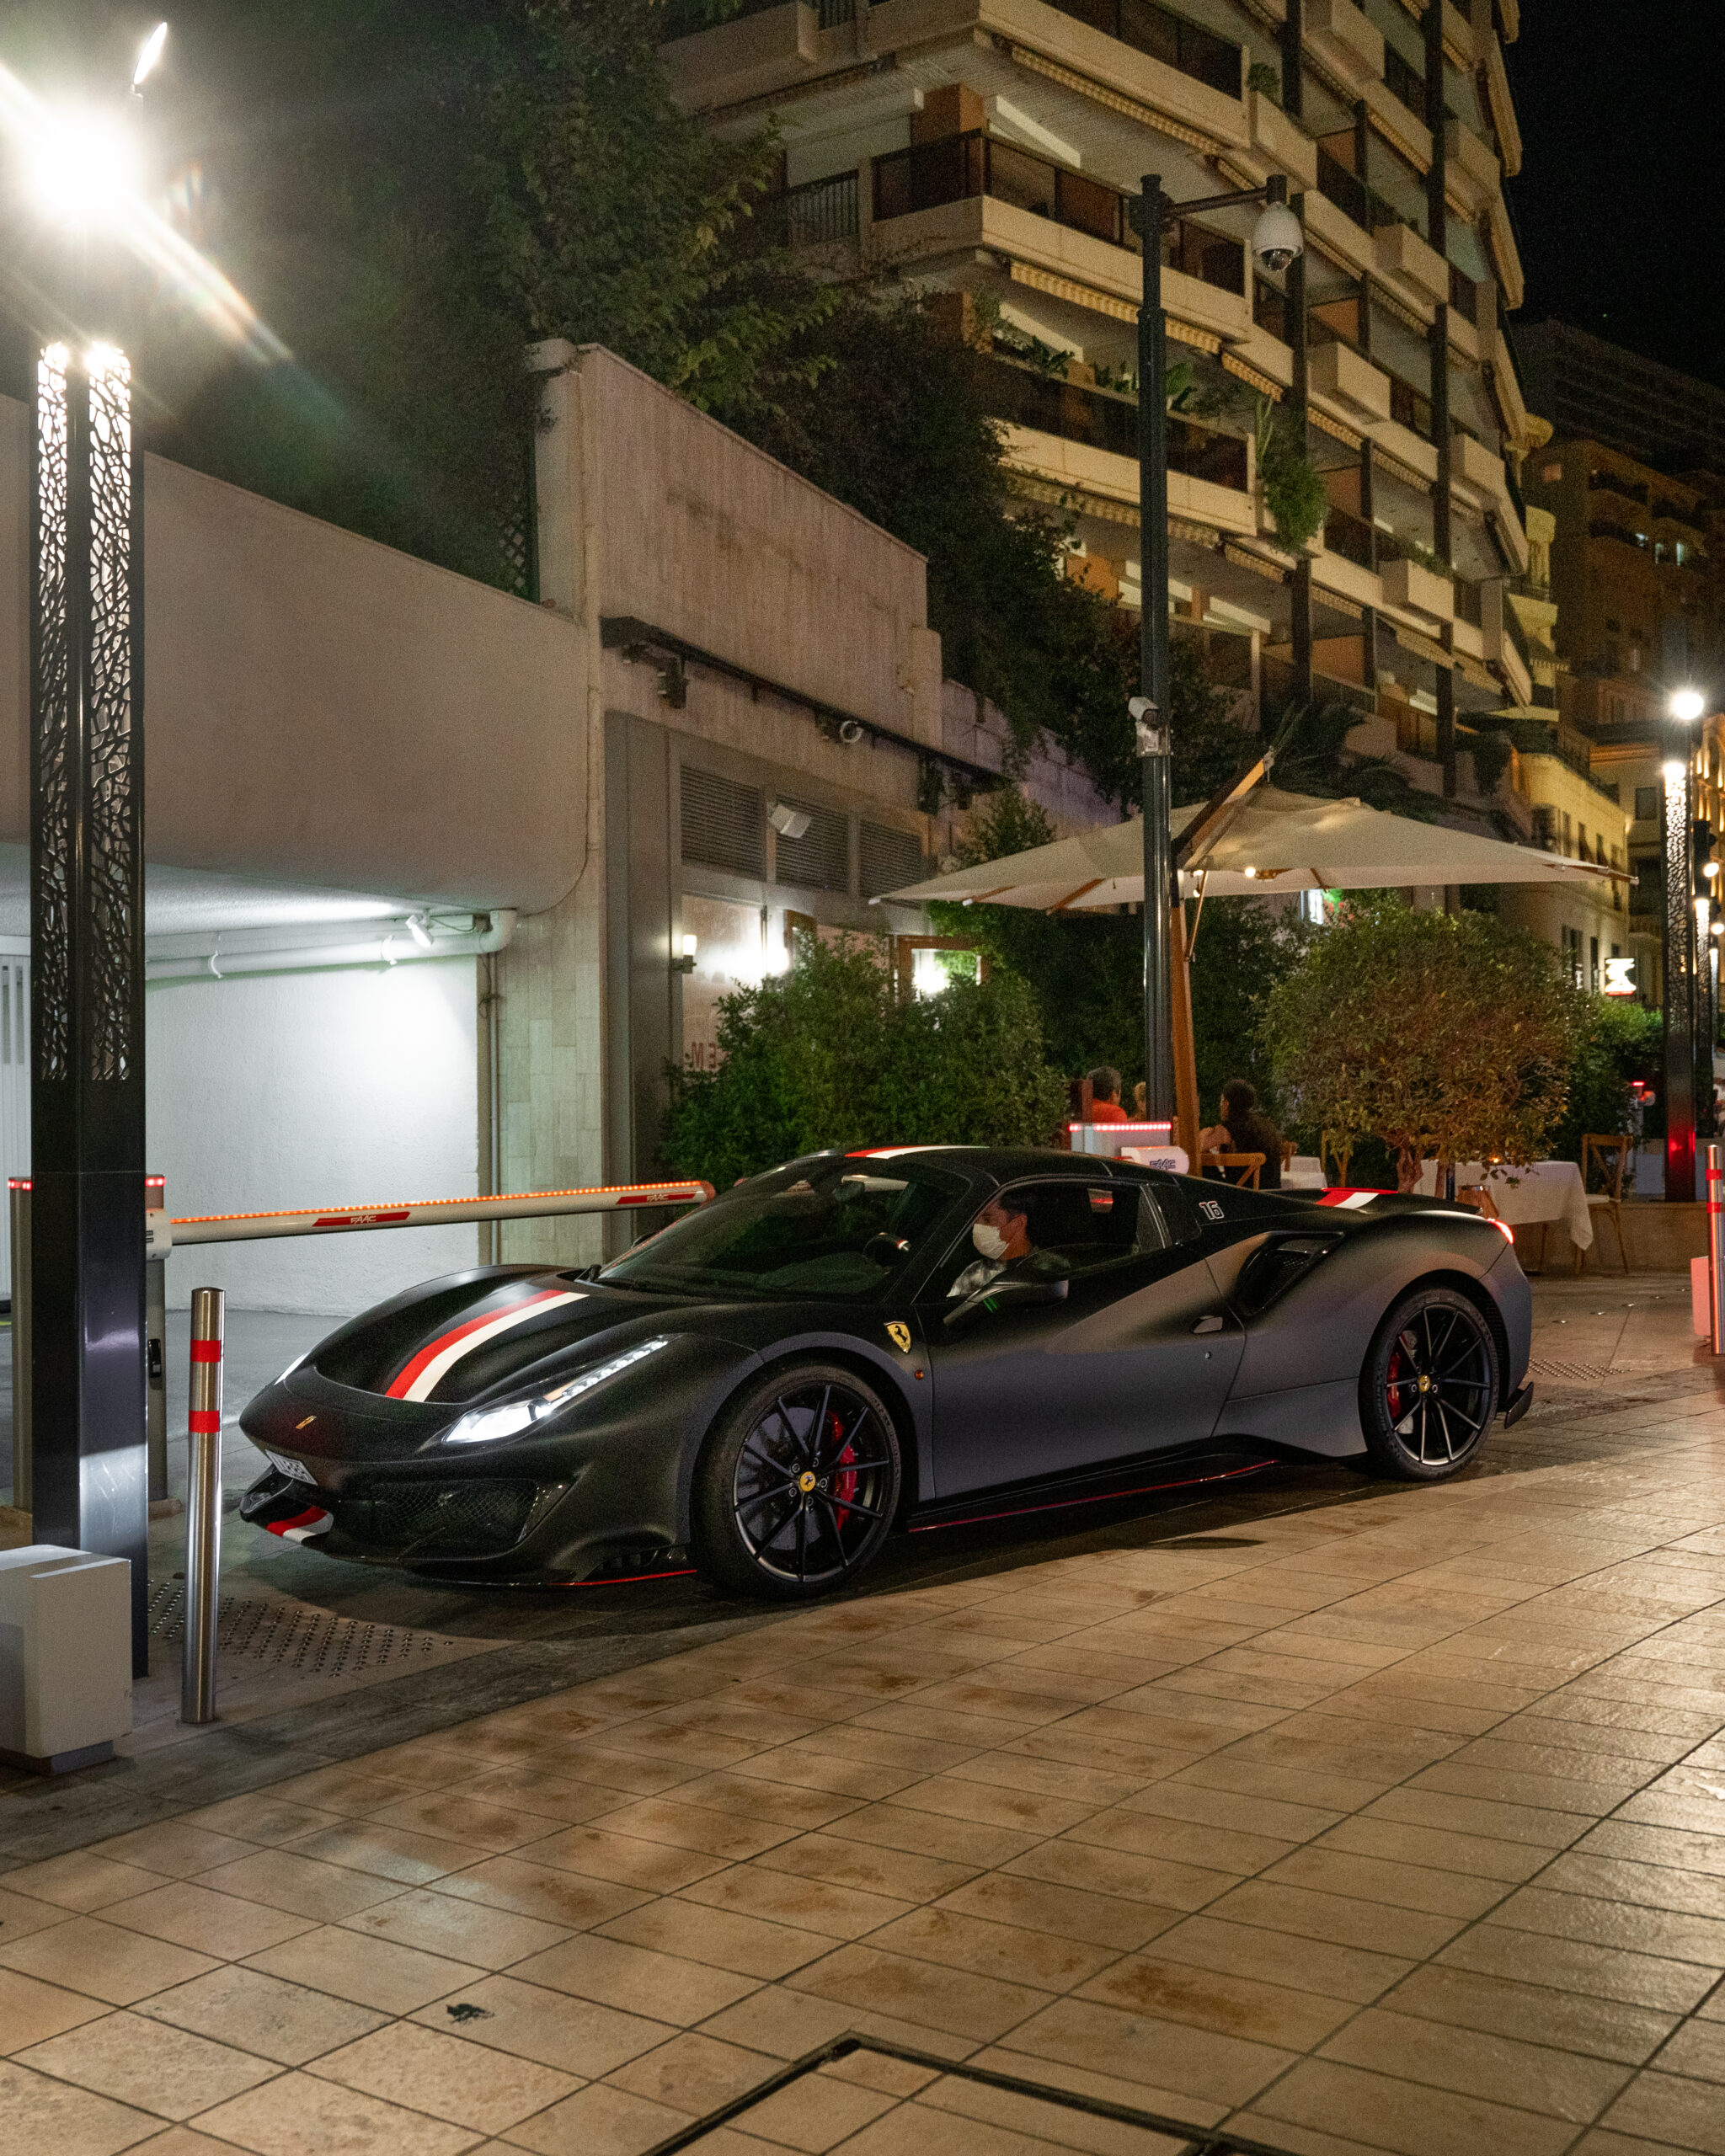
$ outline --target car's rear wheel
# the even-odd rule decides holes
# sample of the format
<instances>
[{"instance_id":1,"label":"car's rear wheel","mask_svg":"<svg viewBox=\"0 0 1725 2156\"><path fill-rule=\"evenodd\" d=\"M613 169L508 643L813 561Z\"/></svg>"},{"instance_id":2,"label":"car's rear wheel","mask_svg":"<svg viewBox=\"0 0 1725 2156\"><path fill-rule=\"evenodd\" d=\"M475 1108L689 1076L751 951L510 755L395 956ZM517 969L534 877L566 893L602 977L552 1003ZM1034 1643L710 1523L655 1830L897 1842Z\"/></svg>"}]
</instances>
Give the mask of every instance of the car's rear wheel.
<instances>
[{"instance_id":1,"label":"car's rear wheel","mask_svg":"<svg viewBox=\"0 0 1725 2156\"><path fill-rule=\"evenodd\" d=\"M1434 1287L1410 1291L1391 1310L1375 1335L1361 1378L1361 1425L1370 1463L1378 1471L1404 1480L1437 1481L1456 1472L1477 1454L1498 1410L1500 1374L1496 1342L1486 1318L1469 1299L1452 1288Z\"/></svg>"},{"instance_id":2,"label":"car's rear wheel","mask_svg":"<svg viewBox=\"0 0 1725 2156\"><path fill-rule=\"evenodd\" d=\"M854 1371L809 1362L780 1369L736 1400L712 1431L697 1465L692 1497L692 1551L699 1569L716 1584L734 1591L782 1600L804 1599L831 1590L856 1576L878 1554L897 1506L902 1472L893 1417L879 1396Z\"/></svg>"}]
</instances>

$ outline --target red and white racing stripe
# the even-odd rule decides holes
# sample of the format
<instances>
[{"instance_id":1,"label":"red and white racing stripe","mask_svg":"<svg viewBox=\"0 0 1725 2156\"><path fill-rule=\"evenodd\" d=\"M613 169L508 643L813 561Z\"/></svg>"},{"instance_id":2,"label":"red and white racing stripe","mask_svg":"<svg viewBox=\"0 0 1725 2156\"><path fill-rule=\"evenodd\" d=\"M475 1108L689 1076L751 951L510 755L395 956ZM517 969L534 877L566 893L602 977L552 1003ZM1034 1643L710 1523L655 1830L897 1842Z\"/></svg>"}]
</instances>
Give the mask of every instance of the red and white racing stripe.
<instances>
[{"instance_id":1,"label":"red and white racing stripe","mask_svg":"<svg viewBox=\"0 0 1725 2156\"><path fill-rule=\"evenodd\" d=\"M1334 1206L1347 1209L1357 1209L1370 1203L1381 1196L1393 1194L1375 1189L1337 1187L1327 1191L1316 1201L1322 1205Z\"/></svg>"},{"instance_id":2,"label":"red and white racing stripe","mask_svg":"<svg viewBox=\"0 0 1725 2156\"><path fill-rule=\"evenodd\" d=\"M267 1523L267 1531L285 1539L302 1542L318 1537L328 1531L334 1523L334 1514L315 1504L302 1513L278 1521Z\"/></svg>"},{"instance_id":3,"label":"red and white racing stripe","mask_svg":"<svg viewBox=\"0 0 1725 2156\"><path fill-rule=\"evenodd\" d=\"M386 1389L387 1397L411 1401L425 1401L454 1364L505 1332L556 1307L585 1298L573 1291L542 1289L492 1315L473 1318L436 1337L419 1350L398 1370Z\"/></svg>"}]
</instances>

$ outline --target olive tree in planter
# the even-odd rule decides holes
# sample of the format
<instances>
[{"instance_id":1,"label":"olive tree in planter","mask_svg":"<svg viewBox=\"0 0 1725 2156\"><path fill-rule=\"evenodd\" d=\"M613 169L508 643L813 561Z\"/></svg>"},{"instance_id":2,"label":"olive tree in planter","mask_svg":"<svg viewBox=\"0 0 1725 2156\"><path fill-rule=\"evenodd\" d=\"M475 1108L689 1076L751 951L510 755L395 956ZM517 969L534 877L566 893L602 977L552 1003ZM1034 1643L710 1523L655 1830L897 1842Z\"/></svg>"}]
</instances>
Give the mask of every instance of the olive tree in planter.
<instances>
[{"instance_id":1,"label":"olive tree in planter","mask_svg":"<svg viewBox=\"0 0 1725 2156\"><path fill-rule=\"evenodd\" d=\"M1293 1104L1293 1119L1344 1154L1368 1134L1378 1137L1397 1160L1399 1187L1413 1187L1426 1159L1436 1159L1439 1172L1463 1161L1496 1160L1522 1166L1540 1155L1566 1107L1571 1069L1588 1026L1580 996L1563 975L1553 948L1483 914L1418 912L1396 897L1348 904L1332 925L1313 937L1299 964L1268 996L1264 1027L1279 1086Z\"/></svg>"}]
</instances>

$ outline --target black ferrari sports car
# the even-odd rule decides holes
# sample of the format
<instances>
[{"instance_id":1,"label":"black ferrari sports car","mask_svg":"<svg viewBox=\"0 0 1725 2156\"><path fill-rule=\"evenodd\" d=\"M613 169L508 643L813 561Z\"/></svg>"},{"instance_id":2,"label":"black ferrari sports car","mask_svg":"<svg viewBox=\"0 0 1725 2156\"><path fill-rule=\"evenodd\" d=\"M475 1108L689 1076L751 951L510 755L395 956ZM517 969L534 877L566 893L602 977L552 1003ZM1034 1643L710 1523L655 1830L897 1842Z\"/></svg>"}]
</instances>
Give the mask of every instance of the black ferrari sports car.
<instances>
[{"instance_id":1,"label":"black ferrari sports car","mask_svg":"<svg viewBox=\"0 0 1725 2156\"><path fill-rule=\"evenodd\" d=\"M1333 1458L1414 1481L1442 1479L1473 1460L1498 1413L1515 1421L1529 1404L1530 1294L1507 1230L1461 1206L1370 1191L1276 1195L1071 1154L921 1146L809 1156L743 1183L599 1268L483 1267L426 1283L345 1324L248 1403L240 1423L269 1465L241 1506L246 1518L331 1555L475 1582L574 1584L697 1569L723 1588L789 1599L830 1590L867 1566L895 1522L916 1530L1202 1482L1290 1459Z\"/></svg>"}]
</instances>

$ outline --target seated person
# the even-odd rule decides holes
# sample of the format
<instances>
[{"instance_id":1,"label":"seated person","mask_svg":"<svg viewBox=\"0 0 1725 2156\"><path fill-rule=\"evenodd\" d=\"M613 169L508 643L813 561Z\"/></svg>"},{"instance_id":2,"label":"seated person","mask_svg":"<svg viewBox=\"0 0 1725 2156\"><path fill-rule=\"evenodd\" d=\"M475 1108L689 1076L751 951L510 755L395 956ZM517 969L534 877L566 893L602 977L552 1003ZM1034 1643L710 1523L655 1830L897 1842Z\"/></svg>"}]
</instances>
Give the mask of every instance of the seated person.
<instances>
[{"instance_id":1,"label":"seated person","mask_svg":"<svg viewBox=\"0 0 1725 2156\"><path fill-rule=\"evenodd\" d=\"M1025 1278L1043 1280L1066 1278L1071 1269L1066 1262L1055 1254L1038 1250L1031 1241L1028 1214L1023 1209L1023 1201L1008 1194L990 1200L972 1225L971 1238L979 1257L962 1270L948 1291L948 1299L968 1298L1004 1278Z\"/></svg>"},{"instance_id":2,"label":"seated person","mask_svg":"<svg viewBox=\"0 0 1725 2156\"><path fill-rule=\"evenodd\" d=\"M1087 1120L1093 1124L1120 1123L1130 1120L1119 1102L1121 1080L1119 1071L1108 1066L1100 1066L1087 1074L1092 1090L1092 1102Z\"/></svg>"},{"instance_id":3,"label":"seated person","mask_svg":"<svg viewBox=\"0 0 1725 2156\"><path fill-rule=\"evenodd\" d=\"M1237 1078L1228 1081L1222 1089L1220 1123L1199 1133L1199 1150L1230 1153L1261 1152L1265 1155L1258 1185L1261 1190L1280 1189L1282 1177L1282 1139L1275 1126L1258 1110L1257 1092L1249 1081Z\"/></svg>"}]
</instances>

